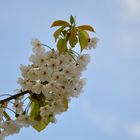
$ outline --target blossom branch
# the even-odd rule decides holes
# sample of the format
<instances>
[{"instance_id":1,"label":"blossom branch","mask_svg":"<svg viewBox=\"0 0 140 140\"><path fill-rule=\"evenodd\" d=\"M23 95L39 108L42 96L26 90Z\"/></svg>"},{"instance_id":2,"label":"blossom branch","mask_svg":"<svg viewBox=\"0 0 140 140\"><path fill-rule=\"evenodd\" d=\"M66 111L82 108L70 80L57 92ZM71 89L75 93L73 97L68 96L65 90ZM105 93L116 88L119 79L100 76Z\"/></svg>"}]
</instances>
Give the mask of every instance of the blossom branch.
<instances>
[{"instance_id":1,"label":"blossom branch","mask_svg":"<svg viewBox=\"0 0 140 140\"><path fill-rule=\"evenodd\" d=\"M69 106L69 100L74 97L78 97L82 91L85 81L85 79L81 77L82 72L86 69L87 64L89 63L90 57L88 54L81 54L82 51L88 49L96 48L98 37L90 38L88 31L95 32L94 28L89 25L76 26L76 19L71 14L70 22L65 21L61 20L54 21L51 27L55 27L59 26L60 28L55 31L54 36L55 40L57 49L54 49L47 45L43 44L36 38L32 40L33 49L33 53L30 57L31 64L27 65L21 65L20 68L22 77L18 78L18 82L21 86L21 90L15 94L11 95L5 94L0 96L0 97L5 96L7 97L0 99L0 140L4 140L5 137L19 132L22 127L27 127L31 126L39 132L45 129L49 123L56 123L56 114L61 114L62 112L66 112ZM73 50L79 42L80 48L80 54ZM49 48L50 50L46 52L45 47ZM11 115L10 111L16 114ZM25 94L27 97L23 97Z\"/></svg>"}]
</instances>

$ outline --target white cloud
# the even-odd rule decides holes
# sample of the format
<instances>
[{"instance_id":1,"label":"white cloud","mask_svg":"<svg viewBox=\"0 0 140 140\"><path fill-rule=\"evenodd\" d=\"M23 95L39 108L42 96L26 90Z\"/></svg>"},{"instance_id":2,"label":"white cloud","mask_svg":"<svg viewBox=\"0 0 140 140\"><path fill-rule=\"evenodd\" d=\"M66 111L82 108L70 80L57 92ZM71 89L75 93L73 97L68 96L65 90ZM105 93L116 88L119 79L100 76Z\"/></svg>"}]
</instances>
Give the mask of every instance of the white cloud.
<instances>
[{"instance_id":1,"label":"white cloud","mask_svg":"<svg viewBox=\"0 0 140 140\"><path fill-rule=\"evenodd\" d=\"M124 9L126 12L127 13L131 16L134 16L138 14L140 10L139 7L140 9L140 1L138 0L124 0L122 1L125 9Z\"/></svg>"},{"instance_id":2,"label":"white cloud","mask_svg":"<svg viewBox=\"0 0 140 140\"><path fill-rule=\"evenodd\" d=\"M136 20L134 21L139 21L140 19L140 0L120 0L118 1L121 8L120 11L121 9L121 16L122 20L127 21Z\"/></svg>"},{"instance_id":3,"label":"white cloud","mask_svg":"<svg viewBox=\"0 0 140 140\"><path fill-rule=\"evenodd\" d=\"M87 121L94 125L96 127L103 132L109 135L112 135L116 133L120 127L118 126L120 125L119 120L117 115L109 113L110 112L106 112L102 110L99 111L94 108L93 108L92 104L88 101L85 101L82 105L82 110L81 110L83 115Z\"/></svg>"},{"instance_id":4,"label":"white cloud","mask_svg":"<svg viewBox=\"0 0 140 140\"><path fill-rule=\"evenodd\" d=\"M125 57L126 58L135 59L139 59L140 57L138 56L140 56L138 52L140 52L140 39L139 41L140 31L139 27L140 23L140 0L115 0L118 12L117 10L117 18L119 25L120 28L119 33L119 40L120 52L121 56Z\"/></svg>"},{"instance_id":5,"label":"white cloud","mask_svg":"<svg viewBox=\"0 0 140 140\"><path fill-rule=\"evenodd\" d=\"M129 124L126 128L126 132L132 137L139 140L140 138L140 121L137 122Z\"/></svg>"},{"instance_id":6,"label":"white cloud","mask_svg":"<svg viewBox=\"0 0 140 140\"><path fill-rule=\"evenodd\" d=\"M140 140L140 121L134 122L128 122L119 117L119 114L113 114L112 112L108 112L105 110L98 110L94 108L92 102L91 104L90 100L85 100L81 105L81 107L79 107L83 110L81 110L82 114L86 120L88 122L98 129L102 132L110 136L114 136L116 137L122 134L125 135L126 135L131 139L136 140Z\"/></svg>"}]
</instances>

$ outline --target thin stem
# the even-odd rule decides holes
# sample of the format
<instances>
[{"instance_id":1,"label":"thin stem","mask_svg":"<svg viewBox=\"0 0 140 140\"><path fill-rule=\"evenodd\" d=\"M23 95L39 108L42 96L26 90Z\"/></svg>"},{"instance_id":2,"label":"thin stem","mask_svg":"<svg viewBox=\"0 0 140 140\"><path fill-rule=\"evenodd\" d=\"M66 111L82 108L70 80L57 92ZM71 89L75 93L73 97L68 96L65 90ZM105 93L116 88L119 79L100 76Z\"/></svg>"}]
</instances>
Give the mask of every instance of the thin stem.
<instances>
[{"instance_id":1,"label":"thin stem","mask_svg":"<svg viewBox=\"0 0 140 140\"><path fill-rule=\"evenodd\" d=\"M30 97L26 97L23 101L24 102Z\"/></svg>"},{"instance_id":2,"label":"thin stem","mask_svg":"<svg viewBox=\"0 0 140 140\"><path fill-rule=\"evenodd\" d=\"M13 96L9 94L3 94L1 95L0 96L0 97L5 96Z\"/></svg>"},{"instance_id":3,"label":"thin stem","mask_svg":"<svg viewBox=\"0 0 140 140\"><path fill-rule=\"evenodd\" d=\"M77 51L71 50L78 55L79 56L81 55L76 52Z\"/></svg>"},{"instance_id":4,"label":"thin stem","mask_svg":"<svg viewBox=\"0 0 140 140\"><path fill-rule=\"evenodd\" d=\"M16 114L17 113L13 110L7 107L5 108L12 112Z\"/></svg>"},{"instance_id":5,"label":"thin stem","mask_svg":"<svg viewBox=\"0 0 140 140\"><path fill-rule=\"evenodd\" d=\"M8 102L14 105L15 104L11 101Z\"/></svg>"},{"instance_id":6,"label":"thin stem","mask_svg":"<svg viewBox=\"0 0 140 140\"><path fill-rule=\"evenodd\" d=\"M24 112L26 112L26 111L28 108L31 102L31 100L27 105Z\"/></svg>"},{"instance_id":7,"label":"thin stem","mask_svg":"<svg viewBox=\"0 0 140 140\"><path fill-rule=\"evenodd\" d=\"M74 53L71 54L78 58L80 56L78 56Z\"/></svg>"},{"instance_id":8,"label":"thin stem","mask_svg":"<svg viewBox=\"0 0 140 140\"><path fill-rule=\"evenodd\" d=\"M3 123L4 122L4 118L2 118Z\"/></svg>"},{"instance_id":9,"label":"thin stem","mask_svg":"<svg viewBox=\"0 0 140 140\"><path fill-rule=\"evenodd\" d=\"M33 102L31 101L27 110L27 114Z\"/></svg>"},{"instance_id":10,"label":"thin stem","mask_svg":"<svg viewBox=\"0 0 140 140\"><path fill-rule=\"evenodd\" d=\"M51 47L45 44L40 44L42 45L52 50L53 50Z\"/></svg>"},{"instance_id":11,"label":"thin stem","mask_svg":"<svg viewBox=\"0 0 140 140\"><path fill-rule=\"evenodd\" d=\"M70 52L70 56L74 59L75 63L77 63L76 59L75 59L71 53Z\"/></svg>"},{"instance_id":12,"label":"thin stem","mask_svg":"<svg viewBox=\"0 0 140 140\"><path fill-rule=\"evenodd\" d=\"M4 96L8 96L11 97L13 95L7 94L2 94L4 95L0 95L0 97ZM11 101L8 102L13 104L15 104Z\"/></svg>"},{"instance_id":13,"label":"thin stem","mask_svg":"<svg viewBox=\"0 0 140 140\"><path fill-rule=\"evenodd\" d=\"M21 91L21 92L11 96L2 100L0 100L0 104L2 104L9 101L17 98L24 95L29 93L32 94L32 92L30 91Z\"/></svg>"}]
</instances>

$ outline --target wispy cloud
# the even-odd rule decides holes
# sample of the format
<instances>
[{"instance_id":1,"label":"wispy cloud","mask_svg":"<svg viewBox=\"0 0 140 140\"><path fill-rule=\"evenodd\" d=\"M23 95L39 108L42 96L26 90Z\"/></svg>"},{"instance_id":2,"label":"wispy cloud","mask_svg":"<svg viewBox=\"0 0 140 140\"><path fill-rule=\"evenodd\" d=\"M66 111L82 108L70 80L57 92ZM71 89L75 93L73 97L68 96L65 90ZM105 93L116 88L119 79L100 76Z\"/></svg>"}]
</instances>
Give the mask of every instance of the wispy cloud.
<instances>
[{"instance_id":1,"label":"wispy cloud","mask_svg":"<svg viewBox=\"0 0 140 140\"><path fill-rule=\"evenodd\" d=\"M140 20L140 0L118 0L118 2L121 8L120 11L121 9L122 20L127 21L133 20L138 21Z\"/></svg>"},{"instance_id":2,"label":"wispy cloud","mask_svg":"<svg viewBox=\"0 0 140 140\"><path fill-rule=\"evenodd\" d=\"M107 134L109 136L114 136L116 137L120 135L125 135L131 139L135 140L139 140L140 138L140 121L135 122L131 121L126 122L124 119L119 116L119 114L113 114L113 112L109 112L105 110L101 110L95 107L93 107L94 105L89 101L91 100L85 100L82 104L81 109L82 107L81 113L82 111L82 114L86 120L88 122L98 129L103 133Z\"/></svg>"},{"instance_id":3,"label":"wispy cloud","mask_svg":"<svg viewBox=\"0 0 140 140\"><path fill-rule=\"evenodd\" d=\"M125 129L128 134L133 138L137 139L138 140L140 139L140 121L137 122L131 123L130 123Z\"/></svg>"},{"instance_id":4,"label":"wispy cloud","mask_svg":"<svg viewBox=\"0 0 140 140\"><path fill-rule=\"evenodd\" d=\"M139 29L140 21L140 0L115 0L115 2L117 9L117 15L116 13L117 22L119 23L118 26L120 27L119 34L119 44L117 45L121 46L121 48L120 53L126 57L132 58L133 57L137 59L139 59L139 54L136 53L139 52L140 46L139 47L140 42L139 38L140 34L140 27Z\"/></svg>"},{"instance_id":5,"label":"wispy cloud","mask_svg":"<svg viewBox=\"0 0 140 140\"><path fill-rule=\"evenodd\" d=\"M82 110L81 110L83 115L87 121L94 125L96 127L104 133L108 134L109 135L115 134L118 130L120 128L119 125L120 125L119 120L117 115L113 114L110 113L106 111L106 112L102 110L98 110L92 107L94 106L89 102L91 101L87 101L83 102L82 106Z\"/></svg>"}]
</instances>

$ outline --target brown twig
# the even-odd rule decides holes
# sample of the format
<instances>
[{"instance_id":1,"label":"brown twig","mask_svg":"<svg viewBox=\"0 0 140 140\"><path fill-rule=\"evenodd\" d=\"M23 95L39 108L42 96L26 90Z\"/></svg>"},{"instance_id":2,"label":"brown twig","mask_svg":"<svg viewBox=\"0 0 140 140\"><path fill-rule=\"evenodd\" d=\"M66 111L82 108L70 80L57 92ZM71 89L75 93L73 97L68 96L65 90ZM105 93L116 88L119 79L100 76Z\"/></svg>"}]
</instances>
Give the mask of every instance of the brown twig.
<instances>
[{"instance_id":1,"label":"brown twig","mask_svg":"<svg viewBox=\"0 0 140 140\"><path fill-rule=\"evenodd\" d=\"M31 93L33 92L29 91L21 91L21 92L9 97L2 100L0 100L0 104L2 104L9 101L13 99L15 99L28 93L32 94Z\"/></svg>"}]
</instances>

